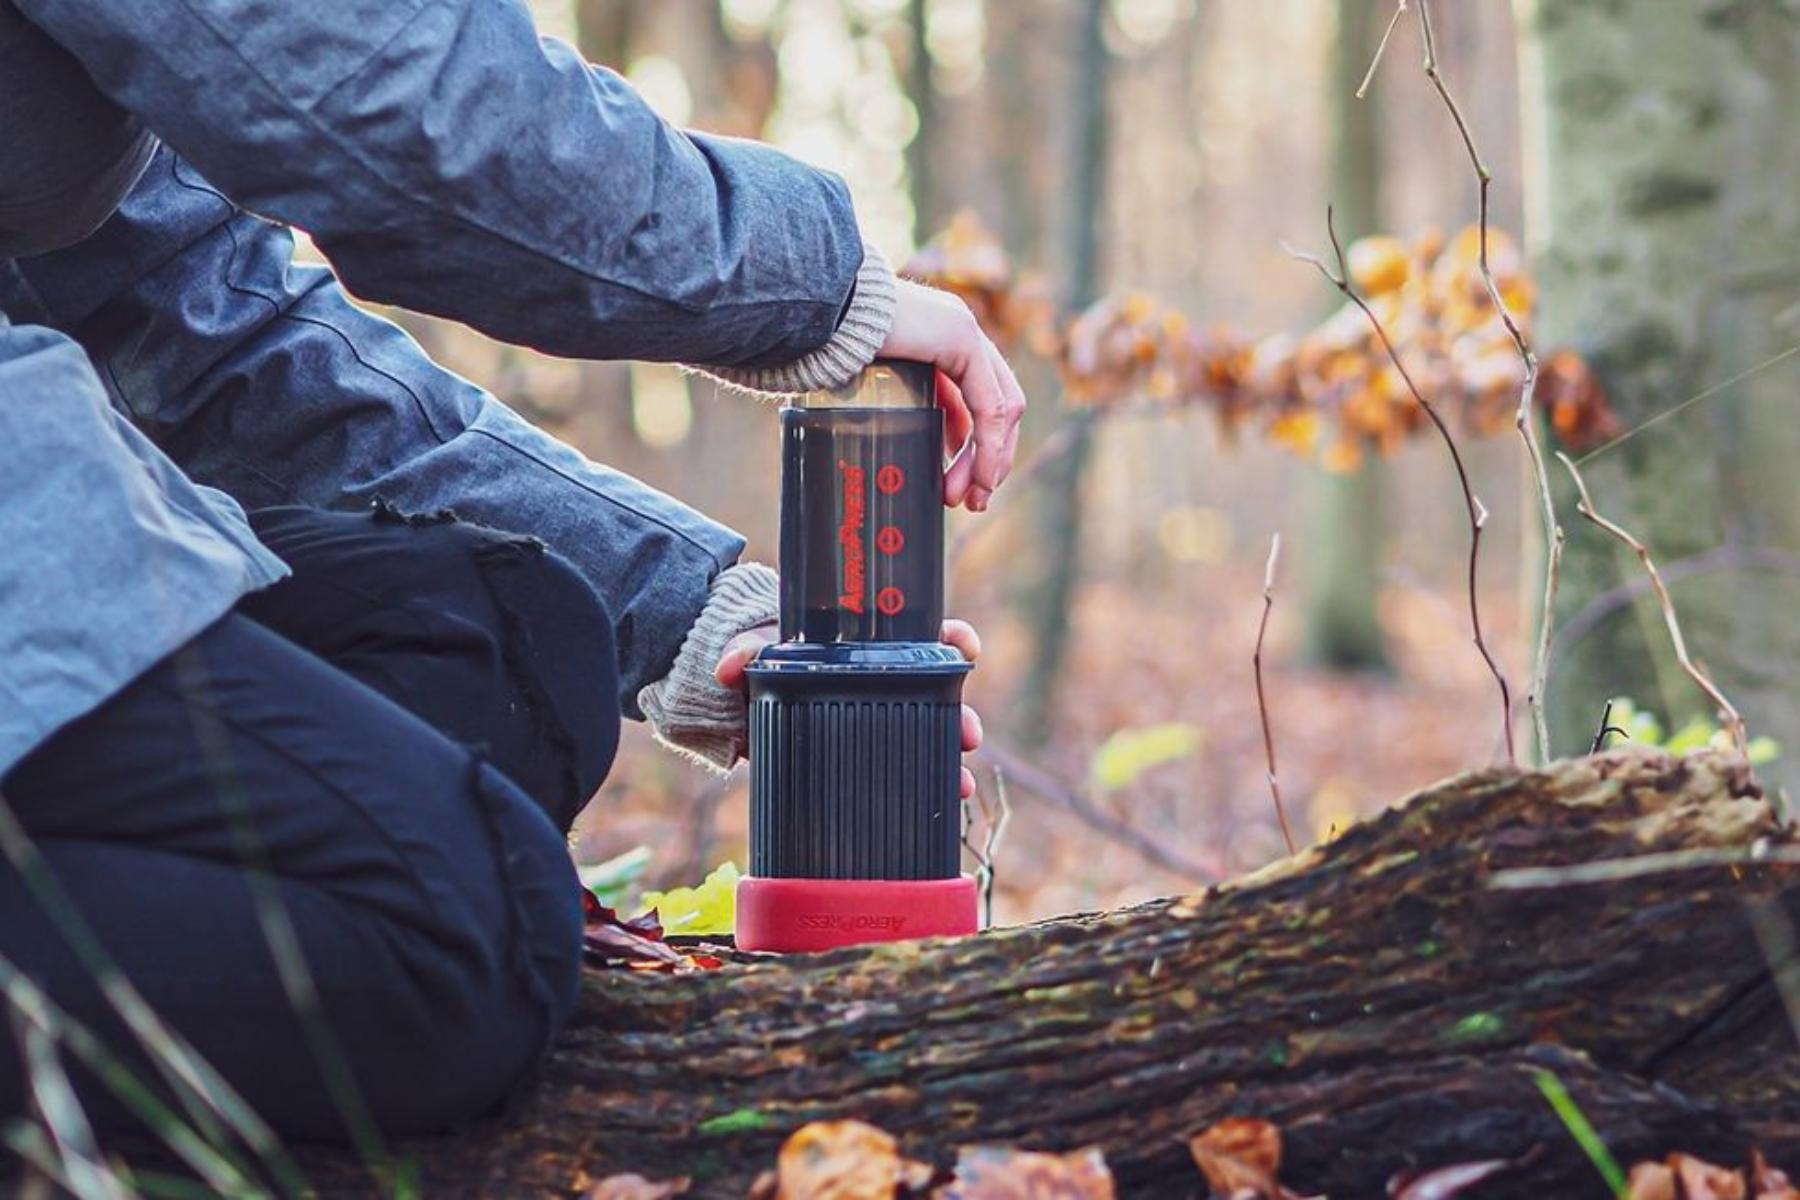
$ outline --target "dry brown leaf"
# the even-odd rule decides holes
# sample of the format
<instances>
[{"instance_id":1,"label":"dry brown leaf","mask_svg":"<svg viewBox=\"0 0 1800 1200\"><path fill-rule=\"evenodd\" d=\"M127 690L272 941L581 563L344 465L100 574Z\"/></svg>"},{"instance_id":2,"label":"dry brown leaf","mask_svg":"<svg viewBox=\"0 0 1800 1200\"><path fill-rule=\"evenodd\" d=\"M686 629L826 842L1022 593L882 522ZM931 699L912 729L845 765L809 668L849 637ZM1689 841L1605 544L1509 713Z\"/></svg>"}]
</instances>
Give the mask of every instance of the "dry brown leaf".
<instances>
[{"instance_id":1,"label":"dry brown leaf","mask_svg":"<svg viewBox=\"0 0 1800 1200\"><path fill-rule=\"evenodd\" d=\"M1190 1152L1207 1180L1213 1195L1235 1200L1306 1200L1282 1186L1278 1180L1281 1157L1281 1137L1276 1126L1265 1120L1246 1118L1228 1118L1213 1125L1189 1141Z\"/></svg>"},{"instance_id":2,"label":"dry brown leaf","mask_svg":"<svg viewBox=\"0 0 1800 1200\"><path fill-rule=\"evenodd\" d=\"M894 1137L875 1127L859 1121L811 1122L790 1136L779 1152L775 1193L776 1200L893 1200L897 1190L917 1180L919 1165L901 1158Z\"/></svg>"},{"instance_id":3,"label":"dry brown leaf","mask_svg":"<svg viewBox=\"0 0 1800 1200\"><path fill-rule=\"evenodd\" d=\"M660 1181L650 1180L638 1174L622 1174L607 1177L593 1184L584 1194L584 1200L670 1200L687 1192L691 1181L686 1177Z\"/></svg>"},{"instance_id":4,"label":"dry brown leaf","mask_svg":"<svg viewBox=\"0 0 1800 1200\"><path fill-rule=\"evenodd\" d=\"M965 1147L960 1151L953 1179L933 1194L941 1200L1114 1200L1116 1193L1111 1173L1099 1148L1093 1147L1061 1155L1019 1151L998 1147Z\"/></svg>"},{"instance_id":5,"label":"dry brown leaf","mask_svg":"<svg viewBox=\"0 0 1800 1200\"><path fill-rule=\"evenodd\" d=\"M1635 1165L1629 1173L1624 1200L1678 1200L1677 1189L1674 1171L1664 1163L1643 1162Z\"/></svg>"},{"instance_id":6,"label":"dry brown leaf","mask_svg":"<svg viewBox=\"0 0 1800 1200\"><path fill-rule=\"evenodd\" d=\"M1673 1170L1684 1200L1746 1200L1747 1190L1745 1179L1740 1172L1720 1167L1689 1155L1676 1153L1669 1156L1668 1163Z\"/></svg>"},{"instance_id":7,"label":"dry brown leaf","mask_svg":"<svg viewBox=\"0 0 1800 1200\"><path fill-rule=\"evenodd\" d=\"M1800 1192L1784 1172L1770 1167L1759 1150L1752 1150L1751 1183L1755 1200L1800 1200Z\"/></svg>"}]
</instances>

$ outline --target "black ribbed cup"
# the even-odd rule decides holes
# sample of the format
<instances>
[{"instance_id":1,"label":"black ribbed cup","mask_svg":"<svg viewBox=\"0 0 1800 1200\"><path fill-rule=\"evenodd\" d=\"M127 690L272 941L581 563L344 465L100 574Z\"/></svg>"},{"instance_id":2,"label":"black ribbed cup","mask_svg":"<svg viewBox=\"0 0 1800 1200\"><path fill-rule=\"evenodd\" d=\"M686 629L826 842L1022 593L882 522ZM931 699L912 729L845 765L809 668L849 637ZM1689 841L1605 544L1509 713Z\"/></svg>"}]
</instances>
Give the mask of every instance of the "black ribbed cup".
<instances>
[{"instance_id":1,"label":"black ribbed cup","mask_svg":"<svg viewBox=\"0 0 1800 1200\"><path fill-rule=\"evenodd\" d=\"M762 877L910 880L954 878L960 871L960 694L968 666L954 650L940 646L864 647L846 654L846 647L771 647L752 669L750 723L751 875ZM782 655L801 650L800 662Z\"/></svg>"}]
</instances>

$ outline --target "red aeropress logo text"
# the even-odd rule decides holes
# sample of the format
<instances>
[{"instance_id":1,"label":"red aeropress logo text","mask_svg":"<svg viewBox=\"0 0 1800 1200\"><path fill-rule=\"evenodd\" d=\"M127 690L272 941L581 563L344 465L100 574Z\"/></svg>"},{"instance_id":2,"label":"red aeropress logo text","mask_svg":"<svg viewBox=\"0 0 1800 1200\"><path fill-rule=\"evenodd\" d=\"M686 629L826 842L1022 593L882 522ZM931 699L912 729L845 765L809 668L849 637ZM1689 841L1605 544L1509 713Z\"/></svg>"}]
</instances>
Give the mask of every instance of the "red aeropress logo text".
<instances>
[{"instance_id":1,"label":"red aeropress logo text","mask_svg":"<svg viewBox=\"0 0 1800 1200\"><path fill-rule=\"evenodd\" d=\"M840 602L841 607L857 615L864 614L865 576L865 551L861 532L865 513L865 468L840 460L839 467L843 475L843 518L838 537L843 551L843 586Z\"/></svg>"},{"instance_id":2,"label":"red aeropress logo text","mask_svg":"<svg viewBox=\"0 0 1800 1200\"><path fill-rule=\"evenodd\" d=\"M839 532L839 541L843 551L843 574L840 607L860 616L865 612L866 578L866 553L862 531L866 513L866 469L841 459L838 465L843 477L843 517ZM876 471L875 485L883 495L894 496L905 486L905 474L898 465L888 464ZM905 545L904 533L897 526L887 525L876 532L875 541L878 551L891 557L899 554ZM901 589L889 586L881 589L875 599L877 610L891 618L904 610L906 601Z\"/></svg>"}]
</instances>

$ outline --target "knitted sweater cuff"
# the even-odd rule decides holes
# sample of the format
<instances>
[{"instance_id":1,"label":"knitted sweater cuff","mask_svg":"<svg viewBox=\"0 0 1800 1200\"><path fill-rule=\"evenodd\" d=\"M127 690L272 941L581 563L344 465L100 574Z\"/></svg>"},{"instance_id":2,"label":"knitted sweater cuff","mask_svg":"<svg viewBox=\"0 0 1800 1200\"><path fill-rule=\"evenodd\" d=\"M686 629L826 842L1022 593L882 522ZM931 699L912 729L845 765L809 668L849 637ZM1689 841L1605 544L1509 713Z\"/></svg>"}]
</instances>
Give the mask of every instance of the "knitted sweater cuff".
<instances>
[{"instance_id":1,"label":"knitted sweater cuff","mask_svg":"<svg viewBox=\"0 0 1800 1200\"><path fill-rule=\"evenodd\" d=\"M874 245L864 242L864 259L858 271L848 309L827 344L788 364L759 368L703 367L697 369L733 387L764 394L790 394L829 389L845 385L875 358L892 328L898 295L895 273Z\"/></svg>"},{"instance_id":2,"label":"knitted sweater cuff","mask_svg":"<svg viewBox=\"0 0 1800 1200\"><path fill-rule=\"evenodd\" d=\"M718 683L714 671L728 643L740 633L777 620L780 607L777 572L761 564L739 564L722 571L711 583L707 602L679 650L669 675L640 689L637 699L658 740L685 757L723 773L747 753L747 707L744 693Z\"/></svg>"}]
</instances>

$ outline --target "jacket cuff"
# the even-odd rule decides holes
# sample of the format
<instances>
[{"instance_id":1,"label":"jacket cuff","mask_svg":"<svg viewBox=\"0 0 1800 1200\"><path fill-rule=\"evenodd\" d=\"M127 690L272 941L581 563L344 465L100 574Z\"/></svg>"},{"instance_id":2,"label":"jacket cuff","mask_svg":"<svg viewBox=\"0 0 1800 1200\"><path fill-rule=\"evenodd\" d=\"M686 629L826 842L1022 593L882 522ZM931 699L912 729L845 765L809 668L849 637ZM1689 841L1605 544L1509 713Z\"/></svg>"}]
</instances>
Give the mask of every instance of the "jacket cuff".
<instances>
[{"instance_id":1,"label":"jacket cuff","mask_svg":"<svg viewBox=\"0 0 1800 1200\"><path fill-rule=\"evenodd\" d=\"M640 689L637 699L658 740L684 757L724 773L747 753L747 707L744 693L718 683L714 671L727 645L736 635L779 619L779 594L777 573L761 564L739 564L722 571L711 583L707 602L683 643L667 676Z\"/></svg>"},{"instance_id":2,"label":"jacket cuff","mask_svg":"<svg viewBox=\"0 0 1800 1200\"><path fill-rule=\"evenodd\" d=\"M864 241L864 257L856 277L847 309L835 332L826 344L793 362L779 366L760 368L702 367L697 369L733 387L762 394L791 394L830 389L846 385L875 358L892 328L898 293L894 271L876 247Z\"/></svg>"}]
</instances>

